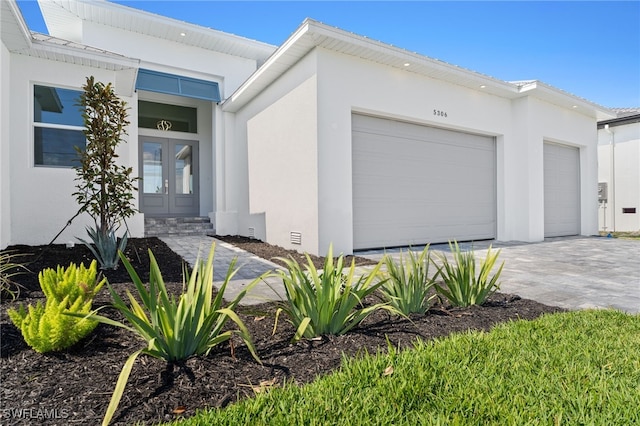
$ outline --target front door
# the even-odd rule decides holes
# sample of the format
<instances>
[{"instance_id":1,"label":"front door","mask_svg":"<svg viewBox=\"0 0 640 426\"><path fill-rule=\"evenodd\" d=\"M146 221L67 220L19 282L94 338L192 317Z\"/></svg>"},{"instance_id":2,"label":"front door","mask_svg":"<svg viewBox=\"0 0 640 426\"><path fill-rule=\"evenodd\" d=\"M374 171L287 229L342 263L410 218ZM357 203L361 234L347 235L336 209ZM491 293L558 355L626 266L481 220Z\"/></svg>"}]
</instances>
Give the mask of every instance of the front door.
<instances>
[{"instance_id":1,"label":"front door","mask_svg":"<svg viewBox=\"0 0 640 426\"><path fill-rule=\"evenodd\" d=\"M141 136L139 140L142 177L140 184L141 211L149 217L176 216L199 216L198 159L198 141L181 140Z\"/></svg>"}]
</instances>

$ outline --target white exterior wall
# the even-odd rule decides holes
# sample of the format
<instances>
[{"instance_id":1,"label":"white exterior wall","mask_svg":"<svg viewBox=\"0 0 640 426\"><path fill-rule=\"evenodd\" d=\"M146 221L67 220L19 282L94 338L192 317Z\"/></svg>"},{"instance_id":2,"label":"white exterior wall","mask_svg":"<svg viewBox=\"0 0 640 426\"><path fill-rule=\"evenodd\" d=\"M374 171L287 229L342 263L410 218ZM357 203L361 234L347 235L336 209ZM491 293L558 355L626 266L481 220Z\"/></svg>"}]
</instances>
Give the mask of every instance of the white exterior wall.
<instances>
[{"instance_id":1,"label":"white exterior wall","mask_svg":"<svg viewBox=\"0 0 640 426\"><path fill-rule=\"evenodd\" d=\"M4 249L11 242L11 207L10 202L11 198L10 185L10 144L4 142L10 140L11 105L10 104L11 89L10 78L10 54L3 43L0 43L0 142L0 183L0 249Z\"/></svg>"},{"instance_id":2,"label":"white exterior wall","mask_svg":"<svg viewBox=\"0 0 640 426\"><path fill-rule=\"evenodd\" d=\"M237 113L225 115L226 140L225 145L226 170L225 177L225 200L219 204L216 219L216 229L219 235L232 234L249 235L249 228L254 228L256 237L284 247L314 253L318 253L318 214L317 155L317 107L316 56L312 53L301 60L283 76L254 98ZM291 231L302 233L302 245L290 244Z\"/></svg>"},{"instance_id":3,"label":"white exterior wall","mask_svg":"<svg viewBox=\"0 0 640 426\"><path fill-rule=\"evenodd\" d=\"M236 115L235 136L237 142L246 140L247 122L249 127L249 140L251 213L267 211L267 223L270 212L277 211L280 225L272 228L267 224L267 240L285 245L294 224L302 222L295 212L299 207L297 200L312 199L313 173L304 173L304 184L291 191L287 208L282 209L282 197L271 198L263 194L279 179L289 180L296 174L288 175L277 166L270 173L264 156L270 153L265 143L271 143L272 155L286 155L284 161L276 160L275 165L304 163L312 158L312 152L297 151L302 142L309 150L314 146L313 131L308 129L308 141L301 142L294 129L297 123L313 123L309 119L313 97L311 80L304 86L300 77L314 74L309 65L317 66L317 225L311 216L299 230L304 236L317 234L317 251L304 246L307 251L323 254L332 242L336 252L352 253L353 247L351 115L356 112L496 137L497 155L497 239L502 240L540 241L544 239L544 187L543 142L547 141L579 147L581 166L581 234L589 235L596 232L596 153L595 118L527 96L512 100L432 79L319 48L316 48L275 83L252 101ZM434 110L447 112L447 117L434 115ZM244 206L238 204L239 218L243 217ZM253 168L258 162L263 166L260 172ZM241 224L239 234L247 235Z\"/></svg>"},{"instance_id":4,"label":"white exterior wall","mask_svg":"<svg viewBox=\"0 0 640 426\"><path fill-rule=\"evenodd\" d=\"M599 229L605 231L635 232L640 230L640 123L617 125L610 125L609 129L610 133L603 129L598 129L598 158L599 162L598 171L598 182L608 182L608 200L605 214L605 205L600 204L599 213ZM636 214L622 214L622 208L636 208ZM615 176L611 173L615 170Z\"/></svg>"},{"instance_id":5,"label":"white exterior wall","mask_svg":"<svg viewBox=\"0 0 640 426\"><path fill-rule=\"evenodd\" d=\"M11 106L11 120L8 126L2 126L2 141L11 141L9 167L2 167L2 175L8 168L11 186L10 193L10 235L9 244L27 244L34 245L47 244L77 211L79 207L72 194L76 189L74 180L76 175L72 168L34 167L33 116L33 84L38 84L80 90L87 76L93 75L98 80L106 83L116 81L116 73L92 68L43 60L20 55L12 55L10 73L11 89L9 102ZM60 243L75 241L76 235L82 238L86 236L85 226L94 224L86 213L74 220L72 224L55 242ZM137 143L122 143L118 151L122 164L132 165L134 177L138 175L137 158ZM127 221L133 236L140 237L143 233L143 226L141 214ZM135 98L122 98L131 106L136 105ZM135 141L138 133L130 131L128 140ZM135 202L137 206L137 193Z\"/></svg>"},{"instance_id":6,"label":"white exterior wall","mask_svg":"<svg viewBox=\"0 0 640 426\"><path fill-rule=\"evenodd\" d=\"M140 68L148 68L159 71L218 82L223 99L235 91L257 68L256 60L247 59L177 43L141 34L133 34L128 31L84 21L82 43L132 58L136 58L141 60Z\"/></svg>"},{"instance_id":7,"label":"white exterior wall","mask_svg":"<svg viewBox=\"0 0 640 426\"><path fill-rule=\"evenodd\" d=\"M597 235L597 145L596 120L576 111L560 107L542 100L534 98L529 98L529 116L530 124L525 127L529 141L528 159L531 170L529 176L531 211L529 238L523 241L541 241L544 237L544 181L543 146L545 141L579 148L580 154L580 199L581 235Z\"/></svg>"}]
</instances>

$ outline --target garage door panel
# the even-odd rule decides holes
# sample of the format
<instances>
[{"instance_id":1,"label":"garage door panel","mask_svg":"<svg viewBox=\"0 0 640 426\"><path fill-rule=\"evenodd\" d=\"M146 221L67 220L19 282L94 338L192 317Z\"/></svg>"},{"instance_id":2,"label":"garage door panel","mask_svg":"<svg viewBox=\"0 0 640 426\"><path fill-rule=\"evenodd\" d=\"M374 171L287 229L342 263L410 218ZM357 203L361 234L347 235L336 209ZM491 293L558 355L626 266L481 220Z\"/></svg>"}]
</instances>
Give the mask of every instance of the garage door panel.
<instances>
[{"instance_id":1,"label":"garage door panel","mask_svg":"<svg viewBox=\"0 0 640 426\"><path fill-rule=\"evenodd\" d=\"M454 238L462 240L495 238L496 219L495 184L495 138L463 133L353 114L353 181L354 249L447 241Z\"/></svg>"},{"instance_id":2,"label":"garage door panel","mask_svg":"<svg viewBox=\"0 0 640 426\"><path fill-rule=\"evenodd\" d=\"M567 236L580 234L580 164L578 148L550 143L544 143L544 211L545 215L544 222L545 229L544 233L545 237Z\"/></svg>"}]
</instances>

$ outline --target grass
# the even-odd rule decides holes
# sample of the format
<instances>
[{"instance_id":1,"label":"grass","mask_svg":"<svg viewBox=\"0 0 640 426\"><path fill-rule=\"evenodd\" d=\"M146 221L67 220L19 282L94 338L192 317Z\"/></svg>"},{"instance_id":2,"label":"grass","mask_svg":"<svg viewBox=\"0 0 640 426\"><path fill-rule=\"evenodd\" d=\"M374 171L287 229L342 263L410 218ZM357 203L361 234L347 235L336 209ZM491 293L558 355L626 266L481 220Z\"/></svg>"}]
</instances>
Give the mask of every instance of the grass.
<instances>
[{"instance_id":1,"label":"grass","mask_svg":"<svg viewBox=\"0 0 640 426\"><path fill-rule=\"evenodd\" d=\"M609 235L609 234L614 238L627 239L636 240L640 240L640 231L637 231L633 232L600 232L600 236L604 236L605 237Z\"/></svg>"},{"instance_id":2,"label":"grass","mask_svg":"<svg viewBox=\"0 0 640 426\"><path fill-rule=\"evenodd\" d=\"M446 425L512 425L637 424L640 420L640 391L640 317L611 310L571 312L544 316L534 321L520 321L499 325L491 333L468 332L429 342L417 342L414 350L367 355L359 359L346 359L340 371L302 387L286 385L223 409L201 411L191 418L173 424L188 425L279 425L286 424L323 425L330 424L353 425Z\"/></svg>"}]
</instances>

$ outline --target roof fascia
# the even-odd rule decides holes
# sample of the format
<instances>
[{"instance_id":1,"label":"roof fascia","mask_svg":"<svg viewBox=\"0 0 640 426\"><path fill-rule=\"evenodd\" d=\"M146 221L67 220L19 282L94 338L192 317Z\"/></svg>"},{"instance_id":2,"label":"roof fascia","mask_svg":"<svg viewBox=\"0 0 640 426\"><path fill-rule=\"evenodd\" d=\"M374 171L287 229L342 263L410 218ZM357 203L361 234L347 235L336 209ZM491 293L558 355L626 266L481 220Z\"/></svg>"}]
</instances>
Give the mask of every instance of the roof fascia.
<instances>
[{"instance_id":1,"label":"roof fascia","mask_svg":"<svg viewBox=\"0 0 640 426\"><path fill-rule=\"evenodd\" d=\"M534 80L519 86L519 93L548 101L563 107L572 109L589 116L601 120L616 118L617 114L613 111L588 100L572 94L563 90L537 80Z\"/></svg>"},{"instance_id":2,"label":"roof fascia","mask_svg":"<svg viewBox=\"0 0 640 426\"><path fill-rule=\"evenodd\" d=\"M318 39L324 37L363 48L373 53L382 53L393 59L398 64L397 68L409 72L421 73L416 70L420 67L440 70L452 75L463 76L477 81L477 87L485 86L491 88L486 92L510 98L518 98L518 90L516 85L506 82L412 52L405 50L333 27L323 24L311 19L307 18L289 38L273 53L257 71L253 74L228 98L222 104L224 111L233 112L237 111L249 101L251 96L270 84L314 48L320 46ZM411 63L410 67L405 67L403 63Z\"/></svg>"}]
</instances>

